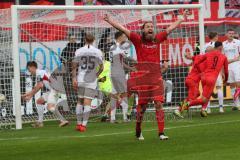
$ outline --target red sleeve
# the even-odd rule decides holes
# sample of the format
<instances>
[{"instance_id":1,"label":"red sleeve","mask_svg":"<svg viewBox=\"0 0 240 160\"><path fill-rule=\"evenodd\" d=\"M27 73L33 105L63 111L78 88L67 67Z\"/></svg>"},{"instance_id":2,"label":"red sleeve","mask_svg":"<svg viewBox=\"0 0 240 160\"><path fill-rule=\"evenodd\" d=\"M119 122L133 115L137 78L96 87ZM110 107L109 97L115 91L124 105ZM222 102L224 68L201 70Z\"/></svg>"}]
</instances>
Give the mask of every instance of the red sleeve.
<instances>
[{"instance_id":1,"label":"red sleeve","mask_svg":"<svg viewBox=\"0 0 240 160\"><path fill-rule=\"evenodd\" d=\"M198 65L204 61L205 59L206 61L207 55L208 54L203 54L205 55L200 55L194 56L194 65Z\"/></svg>"},{"instance_id":2,"label":"red sleeve","mask_svg":"<svg viewBox=\"0 0 240 160\"><path fill-rule=\"evenodd\" d=\"M225 56L224 68L225 78L225 82L227 82L228 78L228 61L226 57Z\"/></svg>"},{"instance_id":3,"label":"red sleeve","mask_svg":"<svg viewBox=\"0 0 240 160\"><path fill-rule=\"evenodd\" d=\"M139 44L141 40L141 36L138 34L134 32L130 32L130 41L134 44L135 48L137 44L138 45Z\"/></svg>"},{"instance_id":4,"label":"red sleeve","mask_svg":"<svg viewBox=\"0 0 240 160\"><path fill-rule=\"evenodd\" d=\"M192 59L193 63L195 61L196 57L197 56L193 56Z\"/></svg>"},{"instance_id":5,"label":"red sleeve","mask_svg":"<svg viewBox=\"0 0 240 160\"><path fill-rule=\"evenodd\" d=\"M166 31L162 32L161 32L157 34L156 33L155 39L156 37L156 41L157 39L159 43L160 43L164 41L168 39L167 38L168 35Z\"/></svg>"}]
</instances>

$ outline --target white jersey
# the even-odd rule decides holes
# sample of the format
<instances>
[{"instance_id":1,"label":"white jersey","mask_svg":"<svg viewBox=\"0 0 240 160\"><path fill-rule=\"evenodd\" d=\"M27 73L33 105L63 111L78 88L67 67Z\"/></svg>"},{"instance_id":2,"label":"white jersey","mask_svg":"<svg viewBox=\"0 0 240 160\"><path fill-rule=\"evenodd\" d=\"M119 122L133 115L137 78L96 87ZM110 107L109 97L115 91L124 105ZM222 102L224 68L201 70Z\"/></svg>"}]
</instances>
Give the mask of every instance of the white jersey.
<instances>
[{"instance_id":1,"label":"white jersey","mask_svg":"<svg viewBox=\"0 0 240 160\"><path fill-rule=\"evenodd\" d=\"M206 43L204 47L204 51L203 52L205 53L207 48L209 47L213 47L214 49L215 42L209 42L207 43Z\"/></svg>"},{"instance_id":2,"label":"white jersey","mask_svg":"<svg viewBox=\"0 0 240 160\"><path fill-rule=\"evenodd\" d=\"M97 79L96 74L95 74L99 65L103 63L102 53L101 50L100 50L95 47L91 45L85 45L85 46L78 49L75 53L75 58L78 62L79 63L78 74L78 78L77 76L78 83L97 83Z\"/></svg>"},{"instance_id":3,"label":"white jersey","mask_svg":"<svg viewBox=\"0 0 240 160\"><path fill-rule=\"evenodd\" d=\"M50 86L50 75L46 70L42 70L38 69L36 71L36 78L37 82L43 82L44 86L45 87L47 88L45 89L51 90L52 88Z\"/></svg>"},{"instance_id":4,"label":"white jersey","mask_svg":"<svg viewBox=\"0 0 240 160\"><path fill-rule=\"evenodd\" d=\"M223 42L223 47L224 53L228 60L231 60L239 56L240 50L240 40L234 39L232 39L234 40L230 42L227 40ZM240 61L238 61L236 62L230 63L229 65L229 69L234 69L234 68L239 70L240 65Z\"/></svg>"},{"instance_id":5,"label":"white jersey","mask_svg":"<svg viewBox=\"0 0 240 160\"><path fill-rule=\"evenodd\" d=\"M121 48L119 43L116 43L118 44L112 46L110 50L111 52L110 51L111 61L111 76L125 76L125 73L123 63L125 62L123 62L126 52L126 50L124 50Z\"/></svg>"}]
</instances>

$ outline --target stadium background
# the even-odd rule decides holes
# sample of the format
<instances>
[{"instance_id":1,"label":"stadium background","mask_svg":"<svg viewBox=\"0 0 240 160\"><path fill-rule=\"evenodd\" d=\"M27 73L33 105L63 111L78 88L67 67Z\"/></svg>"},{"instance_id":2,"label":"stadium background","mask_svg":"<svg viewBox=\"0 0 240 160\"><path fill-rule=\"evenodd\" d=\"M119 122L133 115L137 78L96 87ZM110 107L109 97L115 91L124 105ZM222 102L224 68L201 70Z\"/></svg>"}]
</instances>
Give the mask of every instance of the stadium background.
<instances>
[{"instance_id":1,"label":"stadium background","mask_svg":"<svg viewBox=\"0 0 240 160\"><path fill-rule=\"evenodd\" d=\"M184 3L189 4L201 3L204 4L205 30L206 36L209 32L214 31L218 32L220 35L220 40L225 40L224 32L229 28L234 28L240 34L240 29L238 26L240 23L240 3L236 0L212 0L207 1L199 0L201 1L195 0L159 0L154 3L159 4L180 4ZM65 0L17 0L19 1L11 0L1 0L0 5L0 9L7 9L12 5L17 3L23 5L65 5ZM97 0L92 2L98 5L104 5L109 4L107 5L130 4L141 4L141 0L134 0L130 1L124 0L123 1L119 0ZM54 41L57 37L59 41L59 37L45 36L35 35L38 33L31 33L40 40ZM28 51L27 50L27 44L25 48L20 48L20 55L23 54L21 57L24 62L30 58L24 53ZM230 99L231 97L230 91L229 87L224 87L224 95L225 99ZM61 33L57 32L57 28L55 34L61 35L62 40L66 39L67 35L69 35L68 31L63 32L63 29L61 29ZM51 71L57 63L58 66L61 63L52 57L52 55L50 65ZM75 5L84 5L86 1L75 0ZM32 48L34 49L41 50L44 58L45 54L44 48L39 48L39 45ZM21 35L22 41L29 41L29 37L26 35ZM177 59L179 51L174 52L176 56L174 64L182 62ZM55 47L57 52L61 52L62 48L59 46L66 46L64 45L59 45ZM44 29L38 32L41 33L45 33L44 28L50 27L54 29L55 25L50 26L42 27ZM167 79L171 79L174 83L174 75L168 75ZM214 94L212 99L216 98L216 94ZM34 23L32 27L38 27ZM153 1L150 0L148 3L151 4ZM29 28L29 25L24 27ZM207 36L206 37L206 41L208 41ZM181 77L185 77L183 74ZM31 32L31 29L28 30Z\"/></svg>"},{"instance_id":2,"label":"stadium background","mask_svg":"<svg viewBox=\"0 0 240 160\"><path fill-rule=\"evenodd\" d=\"M158 4L180 4L184 3L189 4L199 3L199 2L204 4L205 30L206 37L206 41L208 41L207 36L208 32L214 31L219 32L221 40L225 40L225 31L229 28L234 28L238 33L240 30L238 26L240 22L240 18L239 5L228 5L234 2L230 0L222 1L223 0L217 1L216 0L210 1L194 1L186 0L178 1L164 0L160 0L155 3ZM52 46L54 51L60 55L62 50L66 45L67 41L67 37L72 34L72 31L62 25L60 30L58 25L46 24L35 23L31 24L22 25L21 27L40 41L46 43L47 46ZM170 73L174 73L174 74L167 74L164 79L171 80L175 85L176 92L172 94L181 94L180 96L176 95L172 95L177 99L172 100L175 102L182 100L176 98L181 97L185 97L186 89L181 86L184 82L184 76L185 78L189 68L187 66L190 62L185 60L181 54L183 51L179 49L190 47L189 50L194 50L195 43L187 46L187 42L184 44L178 44L182 46L177 47L178 43L173 45L169 44L169 50L172 50L171 54L168 55L172 65L176 66L184 64L184 67L174 67L170 68ZM39 58L43 60L43 68L47 66L51 71L57 66L61 65L60 60L55 58L54 53L50 53L48 49L36 43L29 47L29 42L31 41L31 37L27 34L21 32L21 39L22 43L20 48L21 66L21 71L25 71L25 66L27 61L31 59L29 56L29 50L32 46L33 53L33 57ZM64 5L66 1L48 0L41 0L37 1L27 0L20 0L18 4L41 5ZM108 4L112 5L119 4L129 4L129 2L132 4L141 4L141 1L126 1L122 2L116 0L114 1L103 0L103 1L94 2L98 5L103 5ZM0 2L0 7L4 10L10 10L10 6L16 2L8 0L4 0ZM224 96L226 100L231 98L230 90L228 87L224 89ZM75 0L75 5L83 5L86 3L82 1ZM4 35L4 31L10 28L2 28L2 32L0 32L0 40ZM45 12L40 12L30 16L41 16ZM216 94L214 94L212 99L216 98ZM174 75L179 72L178 76ZM56 43L53 41L59 41Z\"/></svg>"}]
</instances>

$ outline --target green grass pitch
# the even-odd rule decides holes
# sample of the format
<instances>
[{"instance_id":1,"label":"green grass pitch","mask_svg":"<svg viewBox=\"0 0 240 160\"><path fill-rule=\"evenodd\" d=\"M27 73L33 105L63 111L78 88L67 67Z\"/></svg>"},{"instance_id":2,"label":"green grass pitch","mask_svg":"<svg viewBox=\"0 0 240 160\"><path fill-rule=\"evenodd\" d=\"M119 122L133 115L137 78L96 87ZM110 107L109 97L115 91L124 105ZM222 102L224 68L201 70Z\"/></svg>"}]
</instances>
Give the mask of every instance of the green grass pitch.
<instances>
[{"instance_id":1,"label":"green grass pitch","mask_svg":"<svg viewBox=\"0 0 240 160\"><path fill-rule=\"evenodd\" d=\"M56 122L51 122L45 123L45 127L40 129L34 129L27 126L22 130L4 130L0 131L0 160L7 160L89 160L159 160L232 160L239 159L240 155L240 112L236 111L234 112L229 110L224 114L215 113L206 118L201 118L197 115L192 120L170 121L166 123L166 129L165 133L171 138L167 141L159 141L157 134L157 124L154 122L144 122L143 129L144 141L137 141L134 136L134 123L127 123L129 124L90 123L86 133L80 133L74 130L75 126L73 121L71 125L64 128L58 128Z\"/></svg>"}]
</instances>

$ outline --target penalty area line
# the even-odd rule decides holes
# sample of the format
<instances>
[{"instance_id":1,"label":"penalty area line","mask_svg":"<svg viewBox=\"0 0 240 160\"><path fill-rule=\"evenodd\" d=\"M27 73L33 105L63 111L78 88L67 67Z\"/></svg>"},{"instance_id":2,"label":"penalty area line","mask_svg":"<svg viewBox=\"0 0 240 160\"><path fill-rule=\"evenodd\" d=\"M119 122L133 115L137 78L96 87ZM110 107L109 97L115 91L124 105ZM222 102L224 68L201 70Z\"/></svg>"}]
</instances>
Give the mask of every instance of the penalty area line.
<instances>
[{"instance_id":1,"label":"penalty area line","mask_svg":"<svg viewBox=\"0 0 240 160\"><path fill-rule=\"evenodd\" d=\"M127 132L122 132L108 133L104 134L88 135L79 135L65 136L61 136L43 137L24 137L6 138L0 138L0 141L4 141L19 140L38 140L43 139L41 140L57 139L74 138L90 138L99 137L110 136L121 135L128 134L132 134L135 132L133 131L125 131ZM218 122L204 123L188 125L183 125L179 126L169 127L165 128L165 130L179 129L184 128L189 128L205 126L220 124L234 123L239 122L240 122L240 120L232 120L230 121L224 121ZM143 130L143 132L148 132L155 131L158 129L150 129L146 130Z\"/></svg>"}]
</instances>

